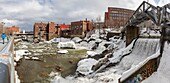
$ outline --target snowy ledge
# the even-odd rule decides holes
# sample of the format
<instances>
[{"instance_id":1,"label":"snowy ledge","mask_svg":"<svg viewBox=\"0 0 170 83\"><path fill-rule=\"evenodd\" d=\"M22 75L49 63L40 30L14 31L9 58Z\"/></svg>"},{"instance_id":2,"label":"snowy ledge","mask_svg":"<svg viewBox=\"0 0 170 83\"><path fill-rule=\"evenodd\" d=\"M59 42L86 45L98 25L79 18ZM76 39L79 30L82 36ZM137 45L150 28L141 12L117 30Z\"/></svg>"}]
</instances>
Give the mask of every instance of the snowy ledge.
<instances>
[{"instance_id":1,"label":"snowy ledge","mask_svg":"<svg viewBox=\"0 0 170 83\"><path fill-rule=\"evenodd\" d=\"M148 62L153 59L158 58L160 54L159 50L158 52L157 52L144 60L145 61L140 62L139 64L132 68L123 73L122 77L120 78L120 82L124 81L126 79L131 76L131 75L137 71L142 67Z\"/></svg>"},{"instance_id":2,"label":"snowy ledge","mask_svg":"<svg viewBox=\"0 0 170 83\"><path fill-rule=\"evenodd\" d=\"M111 63L115 63L120 62L121 58L125 55L130 53L131 52L132 52L134 44L136 43L134 42L138 39L134 39L131 43L132 44L130 44L125 48L123 48L114 53L113 52L113 57L111 58L109 58L109 60Z\"/></svg>"}]
</instances>

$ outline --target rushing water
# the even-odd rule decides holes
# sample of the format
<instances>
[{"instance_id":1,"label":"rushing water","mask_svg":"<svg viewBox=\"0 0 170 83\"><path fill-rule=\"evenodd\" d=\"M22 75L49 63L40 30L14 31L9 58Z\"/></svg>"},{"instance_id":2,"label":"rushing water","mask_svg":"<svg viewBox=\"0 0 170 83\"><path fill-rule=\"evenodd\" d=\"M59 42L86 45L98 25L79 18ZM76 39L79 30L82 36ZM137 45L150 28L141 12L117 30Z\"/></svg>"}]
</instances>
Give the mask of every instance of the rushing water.
<instances>
[{"instance_id":1,"label":"rushing water","mask_svg":"<svg viewBox=\"0 0 170 83\"><path fill-rule=\"evenodd\" d=\"M142 39L138 39L136 42L131 54L128 55L123 58L117 67L118 67L119 71L117 73L121 74L125 71L133 67L145 59L158 51L159 43L159 39L144 39L140 38Z\"/></svg>"}]
</instances>

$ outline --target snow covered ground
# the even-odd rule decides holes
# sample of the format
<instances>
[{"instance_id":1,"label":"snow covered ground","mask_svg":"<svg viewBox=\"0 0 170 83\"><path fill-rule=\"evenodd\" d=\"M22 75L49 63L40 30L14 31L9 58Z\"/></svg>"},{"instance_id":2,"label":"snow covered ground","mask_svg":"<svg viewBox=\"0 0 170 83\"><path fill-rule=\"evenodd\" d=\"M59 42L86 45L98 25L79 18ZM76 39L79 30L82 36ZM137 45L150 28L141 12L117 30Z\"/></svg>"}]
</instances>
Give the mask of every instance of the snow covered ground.
<instances>
[{"instance_id":1,"label":"snow covered ground","mask_svg":"<svg viewBox=\"0 0 170 83\"><path fill-rule=\"evenodd\" d=\"M169 83L170 81L170 63L169 65L170 55L169 57L170 53L170 43L169 45L166 41L164 48L164 51L161 59L160 62L157 72L153 73L150 77L143 81L142 83Z\"/></svg>"},{"instance_id":2,"label":"snow covered ground","mask_svg":"<svg viewBox=\"0 0 170 83\"><path fill-rule=\"evenodd\" d=\"M143 28L141 31L140 35L143 36L161 36L161 33L160 32L156 30L152 30L148 28L147 30L147 28Z\"/></svg>"},{"instance_id":3,"label":"snow covered ground","mask_svg":"<svg viewBox=\"0 0 170 83\"><path fill-rule=\"evenodd\" d=\"M14 57L15 61L19 61L22 57L23 59L23 55L27 55L32 54L27 50L19 50L15 51L16 56Z\"/></svg>"}]
</instances>

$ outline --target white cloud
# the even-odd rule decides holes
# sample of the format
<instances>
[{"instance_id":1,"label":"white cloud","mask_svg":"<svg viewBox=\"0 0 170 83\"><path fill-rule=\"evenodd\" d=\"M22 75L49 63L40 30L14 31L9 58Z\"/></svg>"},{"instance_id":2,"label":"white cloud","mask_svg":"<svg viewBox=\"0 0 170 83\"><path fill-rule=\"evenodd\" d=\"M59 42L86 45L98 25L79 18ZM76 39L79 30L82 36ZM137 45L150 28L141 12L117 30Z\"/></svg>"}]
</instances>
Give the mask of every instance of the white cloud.
<instances>
[{"instance_id":1,"label":"white cloud","mask_svg":"<svg viewBox=\"0 0 170 83\"><path fill-rule=\"evenodd\" d=\"M0 0L0 11L1 9L0 16L0 20L2 21L2 19L7 19L3 21L11 21L11 24L8 25L17 25L21 27L22 29L31 30L33 29L33 26L34 22L42 22L40 21L46 22L53 21L57 23L69 23L72 21L82 20L86 18L90 19L94 19L99 16L101 16L103 20L104 18L104 12L106 12L108 7L110 6L113 7L118 7L131 9L135 10L141 4L143 0ZM158 5L162 5L168 2L170 0L160 0L160 1L158 4ZM153 1L155 0L149 0L150 3L154 5L156 5L156 3Z\"/></svg>"},{"instance_id":2,"label":"white cloud","mask_svg":"<svg viewBox=\"0 0 170 83\"><path fill-rule=\"evenodd\" d=\"M2 22L6 23L5 24L5 26L9 26L18 25L19 23L19 21L15 20L2 19Z\"/></svg>"}]
</instances>

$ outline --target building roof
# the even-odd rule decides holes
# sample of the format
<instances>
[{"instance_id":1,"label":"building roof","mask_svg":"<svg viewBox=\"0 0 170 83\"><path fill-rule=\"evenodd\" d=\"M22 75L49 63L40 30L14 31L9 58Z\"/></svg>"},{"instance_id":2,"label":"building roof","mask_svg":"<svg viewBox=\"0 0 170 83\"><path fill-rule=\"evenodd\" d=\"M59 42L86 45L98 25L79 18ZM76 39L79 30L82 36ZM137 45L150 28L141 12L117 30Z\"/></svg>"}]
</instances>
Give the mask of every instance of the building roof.
<instances>
[{"instance_id":1,"label":"building roof","mask_svg":"<svg viewBox=\"0 0 170 83\"><path fill-rule=\"evenodd\" d=\"M124 10L135 11L133 10L124 8L112 7L108 7L108 9L119 9Z\"/></svg>"},{"instance_id":2,"label":"building roof","mask_svg":"<svg viewBox=\"0 0 170 83\"><path fill-rule=\"evenodd\" d=\"M62 29L61 30L69 29L70 27L70 25L60 24L55 25L58 26Z\"/></svg>"}]
</instances>

